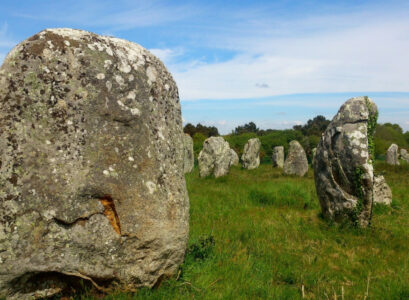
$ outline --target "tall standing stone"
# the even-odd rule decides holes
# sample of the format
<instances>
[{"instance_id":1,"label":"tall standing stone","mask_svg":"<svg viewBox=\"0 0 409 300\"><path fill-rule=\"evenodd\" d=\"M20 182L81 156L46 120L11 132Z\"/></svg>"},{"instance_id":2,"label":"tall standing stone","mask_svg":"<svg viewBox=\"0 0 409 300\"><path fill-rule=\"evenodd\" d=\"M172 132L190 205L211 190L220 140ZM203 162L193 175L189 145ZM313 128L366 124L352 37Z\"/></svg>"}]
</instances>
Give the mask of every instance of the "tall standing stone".
<instances>
[{"instance_id":1,"label":"tall standing stone","mask_svg":"<svg viewBox=\"0 0 409 300\"><path fill-rule=\"evenodd\" d=\"M185 133L184 136L184 173L189 173L193 170L194 164L194 155L193 144L193 140L190 136L190 135Z\"/></svg>"},{"instance_id":2,"label":"tall standing stone","mask_svg":"<svg viewBox=\"0 0 409 300\"><path fill-rule=\"evenodd\" d=\"M284 173L290 175L304 176L308 171L308 162L305 151L298 141L295 140L290 142L288 154L284 164Z\"/></svg>"},{"instance_id":3,"label":"tall standing stone","mask_svg":"<svg viewBox=\"0 0 409 300\"><path fill-rule=\"evenodd\" d=\"M314 167L315 184L323 215L325 218L336 221L347 219L364 227L368 225L371 218L373 201L374 177L372 161L374 149L373 138L378 114L376 105L368 97L358 97L350 99L344 103L323 134L318 147Z\"/></svg>"},{"instance_id":4,"label":"tall standing stone","mask_svg":"<svg viewBox=\"0 0 409 300\"><path fill-rule=\"evenodd\" d=\"M275 148L274 146L272 158L273 167L283 168L284 166L284 147L282 146L276 146Z\"/></svg>"},{"instance_id":5,"label":"tall standing stone","mask_svg":"<svg viewBox=\"0 0 409 300\"><path fill-rule=\"evenodd\" d=\"M409 163L409 155L407 150L402 148L400 150L400 158L405 161Z\"/></svg>"},{"instance_id":6,"label":"tall standing stone","mask_svg":"<svg viewBox=\"0 0 409 300\"><path fill-rule=\"evenodd\" d=\"M129 291L144 286L152 287L157 282L176 271L183 260L188 236L189 204L183 171L183 138L181 114L177 87L172 77L160 60L139 45L124 40L71 29L47 29L17 45L6 58L0 69L0 155L0 298L35 298L54 295L75 281L84 279L96 286L112 287Z\"/></svg>"},{"instance_id":7,"label":"tall standing stone","mask_svg":"<svg viewBox=\"0 0 409 300\"><path fill-rule=\"evenodd\" d=\"M391 145L388 149L386 155L386 163L390 165L398 165L400 164L399 159L398 146L395 144L391 144Z\"/></svg>"},{"instance_id":8,"label":"tall standing stone","mask_svg":"<svg viewBox=\"0 0 409 300\"><path fill-rule=\"evenodd\" d=\"M258 168L258 167L260 163L260 151L261 143L259 139L257 138L253 138L248 140L244 147L243 153L241 158L242 160L242 167L249 170Z\"/></svg>"},{"instance_id":9,"label":"tall standing stone","mask_svg":"<svg viewBox=\"0 0 409 300\"><path fill-rule=\"evenodd\" d=\"M223 137L210 137L203 142L203 148L199 154L198 158L198 162L199 172L200 177L204 177L212 175L216 177L227 175L229 171L232 159L231 154L230 147L227 141L225 141Z\"/></svg>"}]
</instances>

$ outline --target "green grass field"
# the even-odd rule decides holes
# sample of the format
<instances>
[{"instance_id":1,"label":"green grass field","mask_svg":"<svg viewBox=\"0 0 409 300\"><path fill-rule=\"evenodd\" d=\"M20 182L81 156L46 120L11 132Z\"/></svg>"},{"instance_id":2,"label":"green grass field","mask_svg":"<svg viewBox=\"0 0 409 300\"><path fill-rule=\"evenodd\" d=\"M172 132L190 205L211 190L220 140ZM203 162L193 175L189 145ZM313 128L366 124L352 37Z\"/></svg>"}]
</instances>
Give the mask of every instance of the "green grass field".
<instances>
[{"instance_id":1,"label":"green grass field","mask_svg":"<svg viewBox=\"0 0 409 300\"><path fill-rule=\"evenodd\" d=\"M382 163L376 163L376 172L384 174L393 191L393 207L375 206L371 228L361 229L346 225L331 224L320 218L320 212L311 169L305 178L285 177L280 170L274 169L269 165L261 165L258 169L250 171L234 167L227 177L199 179L197 170L186 176L191 206L190 234L189 247L185 262L181 267L179 276L164 282L156 289L142 289L136 294L111 294L104 299L303 299L344 299L364 299L409 299L409 166L390 167Z\"/></svg>"}]
</instances>

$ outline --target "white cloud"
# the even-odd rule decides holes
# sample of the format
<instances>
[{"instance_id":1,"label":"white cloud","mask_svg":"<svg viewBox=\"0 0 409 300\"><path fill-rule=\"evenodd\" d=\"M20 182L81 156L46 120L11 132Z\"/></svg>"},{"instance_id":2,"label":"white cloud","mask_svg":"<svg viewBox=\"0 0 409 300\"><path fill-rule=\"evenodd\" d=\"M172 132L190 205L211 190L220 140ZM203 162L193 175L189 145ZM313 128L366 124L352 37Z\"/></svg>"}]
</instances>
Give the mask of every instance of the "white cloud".
<instances>
[{"instance_id":1,"label":"white cloud","mask_svg":"<svg viewBox=\"0 0 409 300\"><path fill-rule=\"evenodd\" d=\"M173 49L167 48L163 49L153 48L154 49L149 49L149 51L163 61L165 64L170 63L177 57L180 57L184 52L182 48Z\"/></svg>"},{"instance_id":2,"label":"white cloud","mask_svg":"<svg viewBox=\"0 0 409 300\"><path fill-rule=\"evenodd\" d=\"M368 91L409 91L407 80L409 76L409 18L402 18L392 14L370 14L366 13L336 16L327 16L298 20L295 24L285 23L277 25L277 30L263 30L259 21L256 27L245 30L239 34L221 34L212 37L206 42L239 53L228 61L209 63L202 62L186 67L187 63L175 63L168 66L173 73L179 87L182 100L211 99L224 99L262 97L284 94ZM287 26L288 35L276 33ZM268 88L261 88L261 83ZM308 31L311 26L316 29Z\"/></svg>"}]
</instances>

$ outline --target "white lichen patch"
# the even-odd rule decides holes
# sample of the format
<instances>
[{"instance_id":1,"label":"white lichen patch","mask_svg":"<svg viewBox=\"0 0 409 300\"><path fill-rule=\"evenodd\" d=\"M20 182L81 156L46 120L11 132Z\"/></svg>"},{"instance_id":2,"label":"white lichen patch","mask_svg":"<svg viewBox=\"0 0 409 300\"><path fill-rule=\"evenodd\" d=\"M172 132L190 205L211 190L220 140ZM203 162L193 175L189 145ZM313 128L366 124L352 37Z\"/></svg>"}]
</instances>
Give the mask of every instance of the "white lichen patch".
<instances>
[{"instance_id":1,"label":"white lichen patch","mask_svg":"<svg viewBox=\"0 0 409 300\"><path fill-rule=\"evenodd\" d=\"M112 83L109 81L106 82L106 86L109 92L110 90L111 92L112 87Z\"/></svg>"},{"instance_id":2,"label":"white lichen patch","mask_svg":"<svg viewBox=\"0 0 409 300\"><path fill-rule=\"evenodd\" d=\"M146 183L146 187L147 187L150 194L153 194L156 190L157 186L156 188L156 184L151 181L147 181Z\"/></svg>"},{"instance_id":3,"label":"white lichen patch","mask_svg":"<svg viewBox=\"0 0 409 300\"><path fill-rule=\"evenodd\" d=\"M168 84L164 84L166 85L164 86L167 91L171 88L170 87Z\"/></svg>"},{"instance_id":4,"label":"white lichen patch","mask_svg":"<svg viewBox=\"0 0 409 300\"><path fill-rule=\"evenodd\" d=\"M103 170L103 174L106 176L109 176L109 171L107 170Z\"/></svg>"},{"instance_id":5,"label":"white lichen patch","mask_svg":"<svg viewBox=\"0 0 409 300\"><path fill-rule=\"evenodd\" d=\"M134 160L134 158L130 156L128 158L129 161L133 162Z\"/></svg>"},{"instance_id":6,"label":"white lichen patch","mask_svg":"<svg viewBox=\"0 0 409 300\"><path fill-rule=\"evenodd\" d=\"M96 78L97 76L97 79L101 80L105 79L105 74L104 73L101 73L97 74Z\"/></svg>"},{"instance_id":7,"label":"white lichen patch","mask_svg":"<svg viewBox=\"0 0 409 300\"><path fill-rule=\"evenodd\" d=\"M124 85L125 82L123 78L119 75L115 75L115 81L120 85Z\"/></svg>"},{"instance_id":8,"label":"white lichen patch","mask_svg":"<svg viewBox=\"0 0 409 300\"><path fill-rule=\"evenodd\" d=\"M131 70L132 69L130 65L128 64L122 64L119 66L119 70L124 73L129 73Z\"/></svg>"},{"instance_id":9,"label":"white lichen patch","mask_svg":"<svg viewBox=\"0 0 409 300\"><path fill-rule=\"evenodd\" d=\"M149 66L146 71L146 73L148 77L148 83L150 84L156 81L157 76L157 72L155 68L151 66Z\"/></svg>"},{"instance_id":10,"label":"white lichen patch","mask_svg":"<svg viewBox=\"0 0 409 300\"><path fill-rule=\"evenodd\" d=\"M104 67L105 69L110 67L112 65L112 61L110 60L105 60L104 63Z\"/></svg>"},{"instance_id":11,"label":"white lichen patch","mask_svg":"<svg viewBox=\"0 0 409 300\"><path fill-rule=\"evenodd\" d=\"M130 83L131 82L134 80L134 76L131 74L128 79Z\"/></svg>"},{"instance_id":12,"label":"white lichen patch","mask_svg":"<svg viewBox=\"0 0 409 300\"><path fill-rule=\"evenodd\" d=\"M65 39L64 44L69 47L70 46L70 42L66 40Z\"/></svg>"},{"instance_id":13,"label":"white lichen patch","mask_svg":"<svg viewBox=\"0 0 409 300\"><path fill-rule=\"evenodd\" d=\"M131 91L131 93L130 91L127 97L127 99L135 100L136 96L136 95L135 91Z\"/></svg>"}]
</instances>

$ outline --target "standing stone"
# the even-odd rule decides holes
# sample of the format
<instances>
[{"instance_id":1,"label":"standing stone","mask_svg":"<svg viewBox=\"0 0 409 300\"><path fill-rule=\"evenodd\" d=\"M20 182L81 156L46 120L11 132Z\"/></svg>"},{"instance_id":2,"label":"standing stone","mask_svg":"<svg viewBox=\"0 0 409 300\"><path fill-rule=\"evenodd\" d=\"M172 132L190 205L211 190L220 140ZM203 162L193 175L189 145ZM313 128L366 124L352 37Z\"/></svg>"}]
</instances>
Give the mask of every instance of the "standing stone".
<instances>
[{"instance_id":1,"label":"standing stone","mask_svg":"<svg viewBox=\"0 0 409 300\"><path fill-rule=\"evenodd\" d=\"M160 60L139 45L124 40L71 29L47 29L18 44L6 58L0 70L0 158L0 298L17 299L46 297L59 292L75 281L84 279L91 284L128 291L144 286L150 287L176 271L183 260L188 237L189 203L183 171L183 138L181 113L177 87L172 77Z\"/></svg>"},{"instance_id":2,"label":"standing stone","mask_svg":"<svg viewBox=\"0 0 409 300\"><path fill-rule=\"evenodd\" d=\"M376 105L367 97L359 97L350 99L344 103L323 134L317 150L314 168L315 184L324 217L330 220L339 221L346 219L364 227L369 224L372 212L374 179L372 160L374 147L373 138L378 114Z\"/></svg>"},{"instance_id":3,"label":"standing stone","mask_svg":"<svg viewBox=\"0 0 409 300\"><path fill-rule=\"evenodd\" d=\"M275 148L274 146L272 158L273 167L283 168L284 166L284 147L282 146L276 146Z\"/></svg>"},{"instance_id":4,"label":"standing stone","mask_svg":"<svg viewBox=\"0 0 409 300\"><path fill-rule=\"evenodd\" d=\"M373 189L374 197L374 203L389 205L392 203L392 192L390 188L382 175L379 175L374 177L374 191Z\"/></svg>"},{"instance_id":5,"label":"standing stone","mask_svg":"<svg viewBox=\"0 0 409 300\"><path fill-rule=\"evenodd\" d=\"M405 161L409 163L409 155L407 150L402 148L400 150L400 158Z\"/></svg>"},{"instance_id":6,"label":"standing stone","mask_svg":"<svg viewBox=\"0 0 409 300\"><path fill-rule=\"evenodd\" d=\"M258 168L258 167L260 163L260 156L259 158L260 153L261 141L257 138L253 138L248 140L244 147L243 153L241 158L242 160L242 167L247 169L249 170Z\"/></svg>"},{"instance_id":7,"label":"standing stone","mask_svg":"<svg viewBox=\"0 0 409 300\"><path fill-rule=\"evenodd\" d=\"M239 165L239 158L236 152L232 149L230 149L231 154L231 158L230 165Z\"/></svg>"},{"instance_id":8,"label":"standing stone","mask_svg":"<svg viewBox=\"0 0 409 300\"><path fill-rule=\"evenodd\" d=\"M185 133L184 136L184 173L189 173L193 170L194 164L194 155L193 144L193 140L190 136L190 135Z\"/></svg>"},{"instance_id":9,"label":"standing stone","mask_svg":"<svg viewBox=\"0 0 409 300\"><path fill-rule=\"evenodd\" d=\"M386 163L390 165L400 165L399 159L398 146L395 144L391 144L391 145L388 149L386 155Z\"/></svg>"},{"instance_id":10,"label":"standing stone","mask_svg":"<svg viewBox=\"0 0 409 300\"><path fill-rule=\"evenodd\" d=\"M312 161L311 159L312 167L314 165L315 161L315 159L317 148L313 148L312 151Z\"/></svg>"},{"instance_id":11,"label":"standing stone","mask_svg":"<svg viewBox=\"0 0 409 300\"><path fill-rule=\"evenodd\" d=\"M216 178L228 174L231 162L231 150L227 141L225 141L223 137L210 137L203 142L203 148L199 154L198 158L198 162L199 170L200 177L204 177L209 176L213 174Z\"/></svg>"},{"instance_id":12,"label":"standing stone","mask_svg":"<svg viewBox=\"0 0 409 300\"><path fill-rule=\"evenodd\" d=\"M290 175L304 176L308 171L308 162L305 151L298 141L295 140L290 142L289 147L288 155L286 161L285 159L284 168L284 173Z\"/></svg>"}]
</instances>

